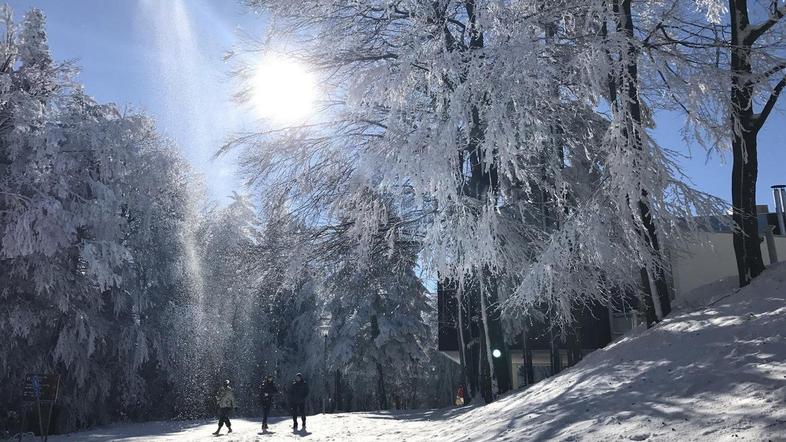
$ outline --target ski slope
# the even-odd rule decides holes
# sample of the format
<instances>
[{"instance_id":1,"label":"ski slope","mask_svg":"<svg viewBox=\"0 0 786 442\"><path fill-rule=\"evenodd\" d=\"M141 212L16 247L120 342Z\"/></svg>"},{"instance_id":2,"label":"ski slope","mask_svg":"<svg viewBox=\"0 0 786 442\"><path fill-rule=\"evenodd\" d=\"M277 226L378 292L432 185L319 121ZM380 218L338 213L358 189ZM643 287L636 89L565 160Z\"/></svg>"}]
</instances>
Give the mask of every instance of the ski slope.
<instances>
[{"instance_id":1,"label":"ski slope","mask_svg":"<svg viewBox=\"0 0 786 442\"><path fill-rule=\"evenodd\" d=\"M640 331L588 356L577 365L524 391L511 394L490 405L454 409L408 412L350 413L309 417L309 433L293 433L288 419L275 421L269 434L259 434L259 422L236 418L232 435L219 437L223 441L303 440L322 441L376 440L385 441L478 441L575 440L732 441L786 441L786 264L782 263L770 268L749 286L741 290L728 288L728 284L721 283L698 289L684 299L671 317L652 329ZM214 440L215 421L118 425L50 439L56 441L187 441Z\"/></svg>"}]
</instances>

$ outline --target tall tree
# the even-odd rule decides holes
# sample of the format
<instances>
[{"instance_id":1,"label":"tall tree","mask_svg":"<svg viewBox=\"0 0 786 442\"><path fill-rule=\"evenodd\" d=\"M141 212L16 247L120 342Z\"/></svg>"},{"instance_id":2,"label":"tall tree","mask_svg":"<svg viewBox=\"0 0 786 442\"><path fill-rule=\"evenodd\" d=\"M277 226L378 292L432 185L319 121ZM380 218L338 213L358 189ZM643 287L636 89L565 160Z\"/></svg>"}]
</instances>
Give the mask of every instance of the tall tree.
<instances>
[{"instance_id":1,"label":"tall tree","mask_svg":"<svg viewBox=\"0 0 786 442\"><path fill-rule=\"evenodd\" d=\"M22 377L28 372L47 372L61 375L63 406L58 427L65 430L121 417L121 413L140 415L139 403L159 394L154 387L168 380L159 368L166 365L160 313L177 295L172 289L182 284L171 258L179 249L165 250L182 230L188 207L181 204L191 183L174 168L184 165L158 136L150 120L139 114L121 114L115 106L97 104L74 83L69 66L55 63L49 55L42 11L28 11L17 35L10 10L2 8L4 28L1 103L0 159L0 267L3 277L0 299L0 331L5 338L0 345L0 372L7 381L0 388L13 404L21 398ZM171 241L150 242L156 234Z\"/></svg>"},{"instance_id":2,"label":"tall tree","mask_svg":"<svg viewBox=\"0 0 786 442\"><path fill-rule=\"evenodd\" d=\"M539 1L507 3L475 1L337 3L324 1L261 0L249 2L279 19L271 36L285 35L299 43L292 55L324 75L322 87L330 91L330 119L309 125L252 134L237 141L245 146L246 164L258 180L273 184L279 196L323 223L337 225L335 214L350 213L352 226L377 226L379 213L373 205L356 204L358 195L369 188L392 196L411 212L423 248L421 261L444 280L466 287L479 286L486 294L477 297L483 348L478 367L492 373L488 358L494 313L515 314L539 305L547 305L556 323L570 322L575 302L606 301L611 297L642 290L641 277L632 280L631 273L646 269L650 281L660 281L667 271L661 250L689 239L695 214L717 213L718 201L687 186L669 153L648 138L646 107L628 104L631 97L638 97L636 80L628 80L636 55L627 52L642 43L631 37L630 24L610 3L563 0L544 8ZM609 72L621 80L614 89L616 106L610 121L597 110L609 96ZM598 32L604 19L610 21L614 35L611 43ZM586 192L584 177L597 175L596 192ZM509 289L496 301L501 291L490 282L503 279ZM550 217L560 222L544 222L544 204L551 206ZM591 172L579 178L578 164L588 165ZM631 260L614 259L614 255L630 256ZM486 379L485 398L491 397Z\"/></svg>"},{"instance_id":3,"label":"tall tree","mask_svg":"<svg viewBox=\"0 0 786 442\"><path fill-rule=\"evenodd\" d=\"M630 0L611 0L608 9L610 24L603 23L603 33L607 35L609 25L614 27L620 38L614 43L608 42L611 69L608 80L609 98L614 116L613 125L619 127L621 155L627 157L627 163L635 175L641 175L643 170L647 166L649 154L646 150L643 119L643 106L639 93L639 43L634 32L634 17ZM649 201L649 190L641 183L634 183L631 187L632 194L626 194L625 198L631 206L623 214L634 219L634 223L645 245L643 253L649 255L642 260L647 264L641 269L642 289L646 295L643 299L648 325L658 321L670 312L670 296L665 279L667 265L661 249L659 234ZM617 48L617 54L612 55L612 48Z\"/></svg>"},{"instance_id":4,"label":"tall tree","mask_svg":"<svg viewBox=\"0 0 786 442\"><path fill-rule=\"evenodd\" d=\"M751 23L748 0L729 0L731 31L731 51L730 71L731 77L730 118L733 129L732 138L733 165L732 170L732 196L733 218L739 229L734 232L734 246L737 262L740 286L745 286L765 269L761 254L756 195L758 167L758 134L774 107L779 96L786 84L786 77L782 73L786 68L784 64L777 65L764 72L754 72L755 48L761 39L765 39L769 30L778 24L786 13L786 3L776 0L769 1L769 17L761 23ZM755 90L775 75L782 75L770 92L760 112L755 112Z\"/></svg>"},{"instance_id":5,"label":"tall tree","mask_svg":"<svg viewBox=\"0 0 786 442\"><path fill-rule=\"evenodd\" d=\"M758 135L771 114L786 84L786 63L783 54L786 49L786 34L783 22L786 6L782 1L750 2L746 0L703 0L696 2L704 9L705 15L697 14L690 3L680 3L661 9L662 16L642 32L647 35L645 45L649 53L656 87L666 88L665 101L670 101L674 109L687 113L686 130L712 150L732 147L732 217L736 227L733 240L740 286L745 286L764 269L761 250L756 201L756 189L758 170Z\"/></svg>"},{"instance_id":6,"label":"tall tree","mask_svg":"<svg viewBox=\"0 0 786 442\"><path fill-rule=\"evenodd\" d=\"M329 360L334 369L341 370L344 378L351 381L360 392L368 373L375 373L376 395L379 409L389 409L391 388L418 377L418 373L426 359L426 346L429 341L430 330L425 321L430 310L425 294L425 288L415 272L418 245L390 230L387 236L375 235L375 253L368 260L349 247L328 274L324 290L325 308L330 317ZM395 224L395 218L392 214L387 224Z\"/></svg>"}]
</instances>

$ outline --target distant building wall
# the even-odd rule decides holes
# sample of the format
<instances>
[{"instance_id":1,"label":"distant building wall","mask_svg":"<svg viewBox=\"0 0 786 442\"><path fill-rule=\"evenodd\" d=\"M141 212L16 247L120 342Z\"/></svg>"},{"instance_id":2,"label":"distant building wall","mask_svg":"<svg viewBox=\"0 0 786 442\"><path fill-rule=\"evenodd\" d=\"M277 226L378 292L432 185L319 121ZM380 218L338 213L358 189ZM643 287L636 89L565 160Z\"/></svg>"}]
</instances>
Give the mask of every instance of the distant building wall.
<instances>
[{"instance_id":1,"label":"distant building wall","mask_svg":"<svg viewBox=\"0 0 786 442\"><path fill-rule=\"evenodd\" d=\"M704 285L724 278L737 276L736 260L733 245L733 235L729 233L704 233L702 238L704 243L692 245L688 253L678 256L672 256L672 268L675 297ZM786 261L786 236L774 236L778 259L782 261ZM761 248L765 264L770 264L766 241L762 241Z\"/></svg>"},{"instance_id":2,"label":"distant building wall","mask_svg":"<svg viewBox=\"0 0 786 442\"><path fill-rule=\"evenodd\" d=\"M779 261L786 261L786 236L776 236L775 238L777 254Z\"/></svg>"}]
</instances>

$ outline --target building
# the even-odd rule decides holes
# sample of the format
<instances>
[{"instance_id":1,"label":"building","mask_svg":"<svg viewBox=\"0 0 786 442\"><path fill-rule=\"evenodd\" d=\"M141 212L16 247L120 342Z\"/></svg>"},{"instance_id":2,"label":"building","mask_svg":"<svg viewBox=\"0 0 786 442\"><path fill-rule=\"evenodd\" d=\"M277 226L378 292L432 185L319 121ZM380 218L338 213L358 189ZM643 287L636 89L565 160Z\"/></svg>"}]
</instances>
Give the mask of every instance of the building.
<instances>
[{"instance_id":1,"label":"building","mask_svg":"<svg viewBox=\"0 0 786 442\"><path fill-rule=\"evenodd\" d=\"M641 320L636 311L635 299L630 306L608 306L599 304L576 312L576 331L570 336L555 336L547 318L537 321L517 336L500 335L501 326L495 323L489 333L494 357L495 372L503 371L503 384L514 389L524 387L550 376L575 363L588 353L604 346L626 333ZM686 253L670 254L672 273L671 289L672 297L676 299L696 288L720 280L731 278L736 282L737 270L731 231L728 220L716 219L707 223L706 231L701 233L701 241L690 248ZM770 213L767 206L759 206L759 223L765 264L770 264L786 258L786 231L783 212L786 201L786 186L774 187L776 213ZM456 291L447 284L439 283L438 288L438 350L457 363L460 362ZM463 318L465 342L473 343L484 340L479 329L476 306ZM480 357L478 353L483 347L482 342L473 355L465 355L469 360Z\"/></svg>"}]
</instances>

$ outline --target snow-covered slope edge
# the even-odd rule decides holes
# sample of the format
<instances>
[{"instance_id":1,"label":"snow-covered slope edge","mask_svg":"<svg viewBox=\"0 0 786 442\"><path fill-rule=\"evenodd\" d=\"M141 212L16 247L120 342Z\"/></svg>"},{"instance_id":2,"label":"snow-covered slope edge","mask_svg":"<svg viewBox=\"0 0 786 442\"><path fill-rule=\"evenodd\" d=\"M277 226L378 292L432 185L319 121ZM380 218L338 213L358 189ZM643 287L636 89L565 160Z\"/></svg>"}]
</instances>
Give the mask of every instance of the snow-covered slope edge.
<instances>
[{"instance_id":1,"label":"snow-covered slope edge","mask_svg":"<svg viewBox=\"0 0 786 442\"><path fill-rule=\"evenodd\" d=\"M779 440L786 440L786 279L786 262L770 268L747 288L732 291L709 306L698 310L677 312L656 327L638 335L626 338L591 354L574 367L523 392L508 396L486 407L479 407L448 421L429 437L433 440L600 440Z\"/></svg>"}]
</instances>

